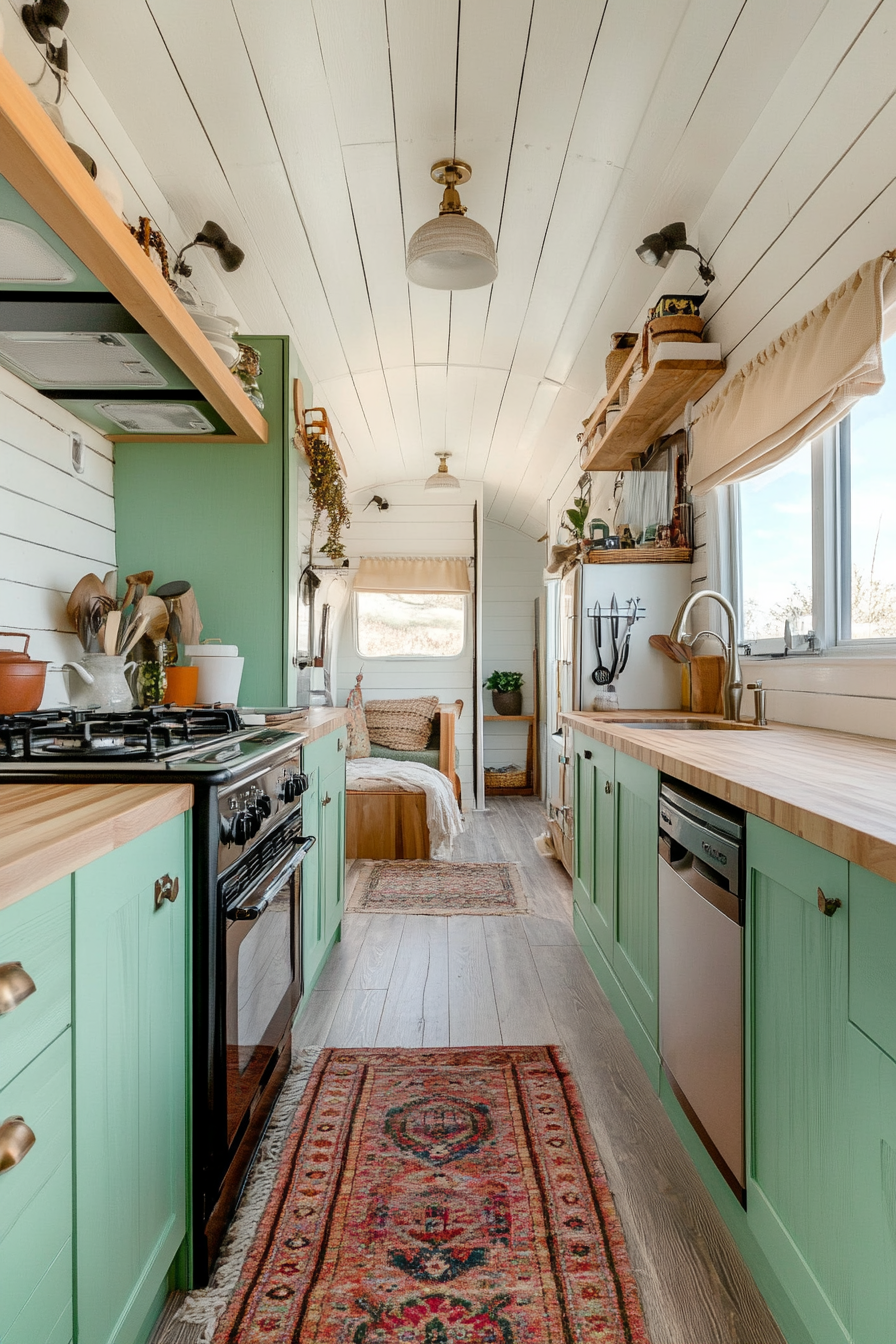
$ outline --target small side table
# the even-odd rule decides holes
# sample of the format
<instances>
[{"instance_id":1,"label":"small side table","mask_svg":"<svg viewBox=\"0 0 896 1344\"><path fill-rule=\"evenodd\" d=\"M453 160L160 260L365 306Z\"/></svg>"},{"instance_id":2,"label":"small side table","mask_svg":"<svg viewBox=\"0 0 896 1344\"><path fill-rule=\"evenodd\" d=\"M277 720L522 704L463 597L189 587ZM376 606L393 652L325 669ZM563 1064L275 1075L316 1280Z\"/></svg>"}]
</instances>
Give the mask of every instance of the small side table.
<instances>
[{"instance_id":1,"label":"small side table","mask_svg":"<svg viewBox=\"0 0 896 1344\"><path fill-rule=\"evenodd\" d=\"M534 752L535 719L533 715L484 715L482 719L486 722L524 722L528 724L526 756L526 782L523 786L515 787L505 787L486 783L485 792L487 796L511 795L521 796L533 795L533 774Z\"/></svg>"}]
</instances>

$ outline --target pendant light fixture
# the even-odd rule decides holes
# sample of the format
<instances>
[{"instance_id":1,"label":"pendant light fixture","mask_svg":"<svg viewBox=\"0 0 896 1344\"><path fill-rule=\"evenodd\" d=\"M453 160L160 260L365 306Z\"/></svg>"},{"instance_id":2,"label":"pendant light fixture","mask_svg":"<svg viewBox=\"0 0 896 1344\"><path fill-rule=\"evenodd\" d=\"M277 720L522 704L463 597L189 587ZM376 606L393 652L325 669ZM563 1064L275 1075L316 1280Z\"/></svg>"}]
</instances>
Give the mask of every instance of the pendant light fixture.
<instances>
[{"instance_id":1,"label":"pendant light fixture","mask_svg":"<svg viewBox=\"0 0 896 1344\"><path fill-rule=\"evenodd\" d=\"M445 187L438 217L427 222L412 235L407 250L407 278L414 283L431 289L452 290L470 289L491 284L496 278L498 270L494 243L486 228L466 217L466 208L461 203L457 187L470 179L472 171L469 165L453 158L435 163L430 172L433 179Z\"/></svg>"},{"instance_id":2,"label":"pendant light fixture","mask_svg":"<svg viewBox=\"0 0 896 1344\"><path fill-rule=\"evenodd\" d=\"M439 466L437 472L429 476L424 484L424 489L428 490L439 489L460 489L460 481L448 472L447 459L451 455L448 451L434 454L439 458Z\"/></svg>"}]
</instances>

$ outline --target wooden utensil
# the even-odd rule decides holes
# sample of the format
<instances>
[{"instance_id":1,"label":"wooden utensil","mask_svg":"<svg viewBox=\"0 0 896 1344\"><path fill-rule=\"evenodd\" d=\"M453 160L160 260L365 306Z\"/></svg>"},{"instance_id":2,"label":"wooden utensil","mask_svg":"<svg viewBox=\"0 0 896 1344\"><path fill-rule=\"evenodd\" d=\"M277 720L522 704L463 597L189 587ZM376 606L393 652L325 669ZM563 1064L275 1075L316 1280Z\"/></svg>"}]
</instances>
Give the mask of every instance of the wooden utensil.
<instances>
[{"instance_id":1,"label":"wooden utensil","mask_svg":"<svg viewBox=\"0 0 896 1344\"><path fill-rule=\"evenodd\" d=\"M72 626L76 630L80 630L80 612L87 604L90 598L105 595L106 591L104 584L95 573L89 573L80 579L71 593L66 608L67 614Z\"/></svg>"},{"instance_id":2,"label":"wooden utensil","mask_svg":"<svg viewBox=\"0 0 896 1344\"><path fill-rule=\"evenodd\" d=\"M117 570L111 570L106 573L103 579L103 585L108 593L112 598L117 607Z\"/></svg>"},{"instance_id":3,"label":"wooden utensil","mask_svg":"<svg viewBox=\"0 0 896 1344\"><path fill-rule=\"evenodd\" d=\"M149 622L146 633L154 642L163 639L168 631L169 615L165 602L160 598L146 593L139 601L138 607L149 614Z\"/></svg>"},{"instance_id":4,"label":"wooden utensil","mask_svg":"<svg viewBox=\"0 0 896 1344\"><path fill-rule=\"evenodd\" d=\"M649 644L663 653L672 660L684 664L690 662L692 656L684 645L672 640L669 635L656 634L649 636Z\"/></svg>"},{"instance_id":5,"label":"wooden utensil","mask_svg":"<svg viewBox=\"0 0 896 1344\"><path fill-rule=\"evenodd\" d=\"M104 630L104 650L107 655L114 656L118 651L117 646L122 616L120 610L112 610L107 615Z\"/></svg>"},{"instance_id":6,"label":"wooden utensil","mask_svg":"<svg viewBox=\"0 0 896 1344\"><path fill-rule=\"evenodd\" d=\"M125 657L128 653L145 633L150 621L150 614L142 610L138 616L137 611L128 627L120 653Z\"/></svg>"}]
</instances>

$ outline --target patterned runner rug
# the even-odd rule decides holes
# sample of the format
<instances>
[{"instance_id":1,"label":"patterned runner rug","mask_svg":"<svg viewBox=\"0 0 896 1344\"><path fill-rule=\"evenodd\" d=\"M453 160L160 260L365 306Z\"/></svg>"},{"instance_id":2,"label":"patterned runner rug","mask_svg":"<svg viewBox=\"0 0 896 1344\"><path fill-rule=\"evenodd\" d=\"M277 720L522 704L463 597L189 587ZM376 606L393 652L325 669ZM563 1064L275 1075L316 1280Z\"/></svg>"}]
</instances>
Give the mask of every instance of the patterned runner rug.
<instances>
[{"instance_id":1,"label":"patterned runner rug","mask_svg":"<svg viewBox=\"0 0 896 1344\"><path fill-rule=\"evenodd\" d=\"M526 913L528 905L517 865L512 863L477 863L379 860L362 862L348 906L349 911L370 913L382 912L431 915L482 914L494 915Z\"/></svg>"},{"instance_id":2,"label":"patterned runner rug","mask_svg":"<svg viewBox=\"0 0 896 1344\"><path fill-rule=\"evenodd\" d=\"M572 1079L556 1047L419 1050L333 1049L321 1051L285 1142L273 1190L214 1338L215 1344L564 1344L647 1344L647 1334L612 1198Z\"/></svg>"}]
</instances>

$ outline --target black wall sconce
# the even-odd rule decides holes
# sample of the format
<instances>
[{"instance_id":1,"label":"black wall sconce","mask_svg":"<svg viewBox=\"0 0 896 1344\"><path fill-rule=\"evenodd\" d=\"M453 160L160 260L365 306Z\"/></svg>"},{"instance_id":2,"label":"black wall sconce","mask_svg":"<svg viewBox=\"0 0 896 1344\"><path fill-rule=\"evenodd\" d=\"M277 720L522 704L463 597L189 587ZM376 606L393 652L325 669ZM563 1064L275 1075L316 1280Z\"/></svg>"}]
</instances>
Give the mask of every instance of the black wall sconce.
<instances>
[{"instance_id":1,"label":"black wall sconce","mask_svg":"<svg viewBox=\"0 0 896 1344\"><path fill-rule=\"evenodd\" d=\"M365 510L374 504L380 512L388 510L389 506L388 500L375 493L364 507Z\"/></svg>"},{"instance_id":2,"label":"black wall sconce","mask_svg":"<svg viewBox=\"0 0 896 1344\"><path fill-rule=\"evenodd\" d=\"M63 0L36 0L36 3L24 5L21 12L22 21L32 39L38 44L46 47L46 60L59 73L68 73L68 56L67 43L64 38L57 47L51 36L51 29L63 30L70 12L69 5Z\"/></svg>"},{"instance_id":3,"label":"black wall sconce","mask_svg":"<svg viewBox=\"0 0 896 1344\"><path fill-rule=\"evenodd\" d=\"M189 278L193 269L183 260L184 254L188 249L197 245L205 246L216 252L222 269L228 273L237 270L244 260L245 253L230 240L223 228L213 221L209 220L190 242L178 253L173 270L175 275L180 275Z\"/></svg>"},{"instance_id":4,"label":"black wall sconce","mask_svg":"<svg viewBox=\"0 0 896 1344\"><path fill-rule=\"evenodd\" d=\"M715 279L715 272L697 248L687 242L686 225L682 222L676 222L662 228L659 232L648 235L635 250L641 261L648 265L665 267L673 251L686 250L695 253L699 259L698 269L701 278L708 287Z\"/></svg>"}]
</instances>

